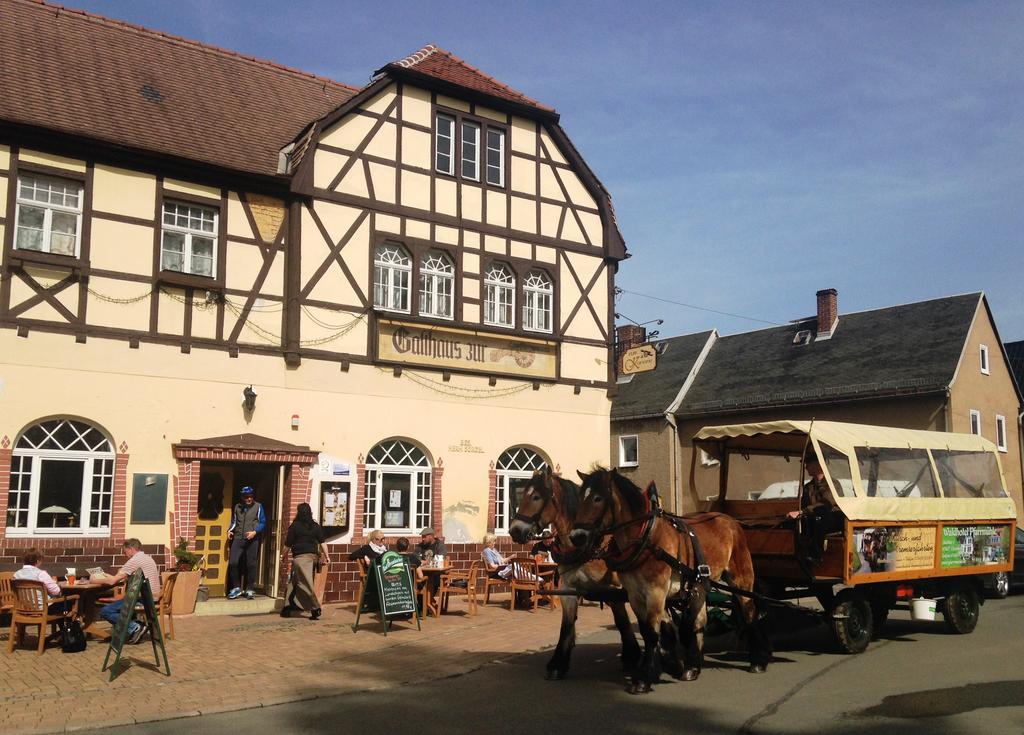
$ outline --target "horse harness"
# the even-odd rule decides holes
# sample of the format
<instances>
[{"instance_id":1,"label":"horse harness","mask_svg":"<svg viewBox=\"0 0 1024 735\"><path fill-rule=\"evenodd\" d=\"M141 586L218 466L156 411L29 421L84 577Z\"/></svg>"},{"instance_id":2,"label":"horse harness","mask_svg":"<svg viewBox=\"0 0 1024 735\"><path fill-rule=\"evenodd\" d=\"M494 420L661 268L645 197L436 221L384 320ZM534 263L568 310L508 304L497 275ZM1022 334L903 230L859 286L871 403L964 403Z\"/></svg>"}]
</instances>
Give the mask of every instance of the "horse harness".
<instances>
[{"instance_id":1,"label":"horse harness","mask_svg":"<svg viewBox=\"0 0 1024 735\"><path fill-rule=\"evenodd\" d=\"M699 540L684 518L666 511L661 507L656 496L644 494L647 510L642 516L596 531L602 536L608 536L626 527L642 524L639 532L624 549L619 550L614 539L604 551L597 554L593 558L602 558L610 570L618 572L634 569L652 557L666 564L679 574L686 594L680 596L680 603L686 604L698 588L703 588L706 593L712 583L710 567L707 563ZM670 554L660 546L650 544L653 530L659 518L668 523L679 533L689 538L697 565L692 568Z\"/></svg>"}]
</instances>

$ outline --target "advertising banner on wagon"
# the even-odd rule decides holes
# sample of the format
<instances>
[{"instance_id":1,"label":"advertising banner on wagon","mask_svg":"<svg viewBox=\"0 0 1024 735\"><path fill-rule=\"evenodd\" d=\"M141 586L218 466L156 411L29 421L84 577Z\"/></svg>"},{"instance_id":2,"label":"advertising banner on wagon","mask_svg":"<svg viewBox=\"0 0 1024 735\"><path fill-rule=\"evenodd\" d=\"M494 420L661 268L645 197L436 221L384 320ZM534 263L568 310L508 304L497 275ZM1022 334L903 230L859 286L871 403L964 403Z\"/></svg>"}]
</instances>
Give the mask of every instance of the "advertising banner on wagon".
<instances>
[{"instance_id":1,"label":"advertising banner on wagon","mask_svg":"<svg viewBox=\"0 0 1024 735\"><path fill-rule=\"evenodd\" d=\"M942 528L941 568L953 568L1006 563L1009 559L1011 536L1011 525L949 525Z\"/></svg>"},{"instance_id":2,"label":"advertising banner on wagon","mask_svg":"<svg viewBox=\"0 0 1024 735\"><path fill-rule=\"evenodd\" d=\"M934 566L936 535L936 526L911 527L895 526L875 526L854 529L853 535L854 543L851 552L851 574L858 575L887 572L924 569L929 569Z\"/></svg>"}]
</instances>

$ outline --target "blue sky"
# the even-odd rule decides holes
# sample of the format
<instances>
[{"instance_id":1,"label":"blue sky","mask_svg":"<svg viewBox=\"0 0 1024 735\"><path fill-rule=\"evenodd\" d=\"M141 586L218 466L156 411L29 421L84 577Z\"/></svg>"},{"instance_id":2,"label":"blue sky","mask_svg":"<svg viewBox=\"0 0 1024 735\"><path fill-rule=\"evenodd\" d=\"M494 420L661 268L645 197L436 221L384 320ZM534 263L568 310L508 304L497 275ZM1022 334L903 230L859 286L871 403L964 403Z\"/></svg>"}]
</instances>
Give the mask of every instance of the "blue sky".
<instances>
[{"instance_id":1,"label":"blue sky","mask_svg":"<svg viewBox=\"0 0 1024 735\"><path fill-rule=\"evenodd\" d=\"M359 86L375 68L434 42L524 93L559 109L563 126L611 193L632 258L622 264L617 284L624 290L750 318L720 314L624 293L616 310L639 322L661 317L664 337L715 327L730 334L813 314L817 288L838 288L840 314L983 289L987 293L1004 341L1024 340L1024 64L1024 3L582 2L443 3L427 2L352 3L305 0L290 3L176 0L172 3L66 0L69 5L272 60Z\"/></svg>"}]
</instances>

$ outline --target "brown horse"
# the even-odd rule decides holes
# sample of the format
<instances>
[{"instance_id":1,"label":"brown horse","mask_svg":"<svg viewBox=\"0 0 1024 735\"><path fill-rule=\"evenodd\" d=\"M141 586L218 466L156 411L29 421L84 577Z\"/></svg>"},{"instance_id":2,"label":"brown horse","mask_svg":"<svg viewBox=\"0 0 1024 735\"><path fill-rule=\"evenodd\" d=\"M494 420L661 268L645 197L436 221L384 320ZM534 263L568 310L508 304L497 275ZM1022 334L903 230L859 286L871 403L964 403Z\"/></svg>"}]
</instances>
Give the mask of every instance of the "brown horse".
<instances>
[{"instance_id":1,"label":"brown horse","mask_svg":"<svg viewBox=\"0 0 1024 735\"><path fill-rule=\"evenodd\" d=\"M633 679L632 694L647 693L658 678L658 643L662 645L662 664L672 676L689 681L699 677L703 660L703 638L707 615L705 600L708 587L702 575L750 593L754 587L754 570L743 530L735 519L720 513L701 513L685 517L684 523L660 511L645 492L614 470L600 469L587 476L581 472L583 498L570 539L579 548L593 550L610 534L614 543L605 558L609 568L617 570L639 625L645 645L643 660ZM768 642L759 624L756 606L751 598L734 594L734 601L748 645L752 672L764 672L770 657ZM684 661L678 661L679 635L683 636ZM679 628L673 618L673 610L678 612Z\"/></svg>"},{"instance_id":2,"label":"brown horse","mask_svg":"<svg viewBox=\"0 0 1024 735\"><path fill-rule=\"evenodd\" d=\"M620 582L603 561L589 559L568 541L580 499L580 490L576 484L557 475L547 468L535 473L524 490L514 519L509 528L510 535L516 543L526 543L550 526L554 526L555 534L547 544L558 565L561 590L573 590L581 595L606 593L610 591L621 593ZM547 667L547 679L561 679L567 674L575 641L575 628L579 598L570 594L560 597L562 604L562 619L559 641ZM641 652L632 628L624 599L605 600L611 608L622 643L622 664L625 670L632 670L640 660Z\"/></svg>"}]
</instances>

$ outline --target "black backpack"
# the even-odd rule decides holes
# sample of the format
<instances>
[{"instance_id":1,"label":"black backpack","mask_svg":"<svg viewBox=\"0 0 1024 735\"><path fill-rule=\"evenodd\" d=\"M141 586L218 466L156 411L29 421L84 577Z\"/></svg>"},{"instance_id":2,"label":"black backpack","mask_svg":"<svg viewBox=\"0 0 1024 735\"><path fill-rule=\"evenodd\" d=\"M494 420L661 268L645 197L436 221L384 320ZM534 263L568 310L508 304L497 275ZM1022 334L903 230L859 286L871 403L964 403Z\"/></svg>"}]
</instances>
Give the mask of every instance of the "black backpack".
<instances>
[{"instance_id":1,"label":"black backpack","mask_svg":"<svg viewBox=\"0 0 1024 735\"><path fill-rule=\"evenodd\" d=\"M63 653L74 653L86 651L86 637L83 628L78 620L65 618L61 623L61 648Z\"/></svg>"}]
</instances>

